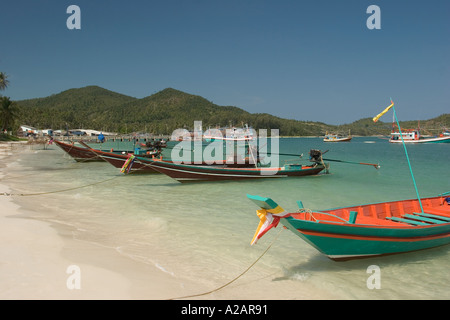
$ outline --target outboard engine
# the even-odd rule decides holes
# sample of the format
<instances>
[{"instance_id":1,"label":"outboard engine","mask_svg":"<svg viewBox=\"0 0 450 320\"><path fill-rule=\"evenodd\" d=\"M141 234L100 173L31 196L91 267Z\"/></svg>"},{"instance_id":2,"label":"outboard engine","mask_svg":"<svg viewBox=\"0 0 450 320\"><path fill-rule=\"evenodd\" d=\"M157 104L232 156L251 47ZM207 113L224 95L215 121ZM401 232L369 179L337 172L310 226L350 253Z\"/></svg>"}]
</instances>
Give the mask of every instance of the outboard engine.
<instances>
[{"instance_id":1,"label":"outboard engine","mask_svg":"<svg viewBox=\"0 0 450 320\"><path fill-rule=\"evenodd\" d=\"M319 150L315 149L311 149L310 152L310 158L309 158L311 162L321 163L323 162L322 157L322 152Z\"/></svg>"}]
</instances>

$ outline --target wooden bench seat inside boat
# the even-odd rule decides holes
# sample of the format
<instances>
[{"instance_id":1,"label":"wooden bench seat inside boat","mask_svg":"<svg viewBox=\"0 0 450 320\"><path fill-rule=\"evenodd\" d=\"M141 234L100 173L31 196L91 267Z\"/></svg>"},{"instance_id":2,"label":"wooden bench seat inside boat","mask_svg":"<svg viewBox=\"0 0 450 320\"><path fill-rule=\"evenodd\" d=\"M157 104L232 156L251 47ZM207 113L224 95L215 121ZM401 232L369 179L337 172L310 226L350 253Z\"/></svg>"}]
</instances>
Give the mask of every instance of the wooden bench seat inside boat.
<instances>
[{"instance_id":1,"label":"wooden bench seat inside boat","mask_svg":"<svg viewBox=\"0 0 450 320\"><path fill-rule=\"evenodd\" d=\"M445 216L441 215L431 214L427 212L425 213L415 213L413 214L417 215L430 218L441 220L445 221L450 222L450 217Z\"/></svg>"},{"instance_id":2,"label":"wooden bench seat inside boat","mask_svg":"<svg viewBox=\"0 0 450 320\"><path fill-rule=\"evenodd\" d=\"M417 221L409 219L394 217L389 217L385 218L393 221L400 222L401 222L412 225L419 226L427 226L430 224L426 223Z\"/></svg>"},{"instance_id":3,"label":"wooden bench seat inside boat","mask_svg":"<svg viewBox=\"0 0 450 320\"><path fill-rule=\"evenodd\" d=\"M421 221L430 223L435 224L439 224L446 223L448 222L432 218L426 217L419 215L416 213L412 214L405 214L404 217L405 218Z\"/></svg>"},{"instance_id":4,"label":"wooden bench seat inside boat","mask_svg":"<svg viewBox=\"0 0 450 320\"><path fill-rule=\"evenodd\" d=\"M386 217L386 219L398 222L406 223L412 225L419 226L423 226L449 223L450 221L448 220L436 219L437 216L433 215L418 213L413 213L415 214L404 214L401 218L397 217ZM428 217L433 216L433 218Z\"/></svg>"}]
</instances>

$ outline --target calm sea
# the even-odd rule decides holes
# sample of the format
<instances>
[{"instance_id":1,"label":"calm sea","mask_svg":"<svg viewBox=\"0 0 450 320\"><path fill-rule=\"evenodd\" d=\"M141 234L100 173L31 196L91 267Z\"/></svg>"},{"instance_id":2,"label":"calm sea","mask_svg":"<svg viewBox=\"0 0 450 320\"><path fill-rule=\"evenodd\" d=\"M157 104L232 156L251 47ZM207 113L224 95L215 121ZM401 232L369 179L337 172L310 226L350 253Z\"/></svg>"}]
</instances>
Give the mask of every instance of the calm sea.
<instances>
[{"instance_id":1,"label":"calm sea","mask_svg":"<svg viewBox=\"0 0 450 320\"><path fill-rule=\"evenodd\" d=\"M296 200L302 200L305 208L320 209L416 197L402 144L389 144L385 139L370 137L355 137L350 143L326 143L318 138L280 138L280 153L304 154L303 163L308 163L309 149L329 150L323 157L337 160L380 164L379 171L371 166L330 162L330 173L307 177L251 181L181 184L163 175L122 175L119 170L105 162L77 163L55 145L43 150L34 149L10 159L6 177L13 188L13 192L25 194L63 190L80 186L92 185L63 192L15 198L25 207L32 209L36 218L63 224L71 228L74 238L112 248L129 257L155 266L175 277L187 277L213 289L226 283L248 268L273 241L272 247L252 269L233 284L244 291L263 290L258 283L261 279L278 284L277 288L290 288L290 299L305 298L304 294L295 295L306 290L322 293L311 298L366 299L450 299L449 246L414 253L344 262L331 261L299 238L286 230L280 233L281 228L273 229L254 246L249 245L259 221L255 213L257 207L246 198L247 193L270 197L287 210L296 211ZM407 146L420 196L432 196L450 190L450 144L423 144ZM369 289L366 282L370 275L367 270L373 264L380 268L381 289ZM281 163L295 158L283 155ZM266 298L277 298L277 292L271 292Z\"/></svg>"}]
</instances>

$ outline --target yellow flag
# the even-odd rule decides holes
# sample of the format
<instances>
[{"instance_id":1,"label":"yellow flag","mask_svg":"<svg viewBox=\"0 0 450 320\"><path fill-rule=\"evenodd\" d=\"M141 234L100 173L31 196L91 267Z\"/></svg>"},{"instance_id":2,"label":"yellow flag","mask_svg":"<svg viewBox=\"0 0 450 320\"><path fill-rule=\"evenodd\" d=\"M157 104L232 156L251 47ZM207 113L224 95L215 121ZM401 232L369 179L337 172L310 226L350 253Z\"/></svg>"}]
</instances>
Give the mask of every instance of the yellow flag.
<instances>
[{"instance_id":1,"label":"yellow flag","mask_svg":"<svg viewBox=\"0 0 450 320\"><path fill-rule=\"evenodd\" d=\"M379 114L373 118L373 121L376 122L380 119L379 118L389 111L392 107L393 107L394 103L391 99L391 105L389 106Z\"/></svg>"}]
</instances>

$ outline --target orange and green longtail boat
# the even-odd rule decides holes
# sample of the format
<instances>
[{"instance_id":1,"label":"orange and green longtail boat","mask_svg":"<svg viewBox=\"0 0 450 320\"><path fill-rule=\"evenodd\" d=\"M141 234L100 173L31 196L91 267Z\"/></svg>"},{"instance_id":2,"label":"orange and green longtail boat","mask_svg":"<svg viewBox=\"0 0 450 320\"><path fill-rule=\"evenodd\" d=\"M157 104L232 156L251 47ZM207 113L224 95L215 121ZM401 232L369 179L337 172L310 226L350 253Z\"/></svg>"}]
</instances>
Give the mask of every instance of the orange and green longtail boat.
<instances>
[{"instance_id":1,"label":"orange and green longtail boat","mask_svg":"<svg viewBox=\"0 0 450 320\"><path fill-rule=\"evenodd\" d=\"M318 211L304 210L302 202L298 201L300 211L293 213L288 213L271 199L252 195L246 196L262 208L256 212L261 220L252 241L252 245L270 229L277 226L280 221L288 229L329 257L334 260L343 260L401 253L425 249L450 244L450 191L434 197L426 198L420 197L399 123L395 112L394 103L391 98L391 104L372 120L376 122L391 109L398 126L406 157L417 196L416 199L394 201L362 205Z\"/></svg>"},{"instance_id":2,"label":"orange and green longtail boat","mask_svg":"<svg viewBox=\"0 0 450 320\"><path fill-rule=\"evenodd\" d=\"M450 244L450 191L435 197L422 198L421 203L416 199L387 202L332 209L319 211L304 210L302 202L298 201L300 211L289 214L272 199L253 195L246 196L260 207L257 213L261 220L252 242L252 246L269 230L280 222L288 229L331 259L338 261L415 251Z\"/></svg>"}]
</instances>

